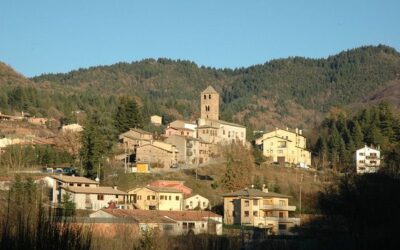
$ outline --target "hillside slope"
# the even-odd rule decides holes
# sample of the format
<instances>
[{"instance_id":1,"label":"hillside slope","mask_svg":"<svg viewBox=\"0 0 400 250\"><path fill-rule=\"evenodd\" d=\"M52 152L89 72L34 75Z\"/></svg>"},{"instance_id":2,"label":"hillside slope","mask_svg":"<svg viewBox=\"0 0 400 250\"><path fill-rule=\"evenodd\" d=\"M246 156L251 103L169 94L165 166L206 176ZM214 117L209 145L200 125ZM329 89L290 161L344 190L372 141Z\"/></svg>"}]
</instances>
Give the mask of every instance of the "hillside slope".
<instances>
[{"instance_id":1,"label":"hillside slope","mask_svg":"<svg viewBox=\"0 0 400 250\"><path fill-rule=\"evenodd\" d=\"M67 116L74 110L86 110L99 109L103 113L109 116L115 111L118 95L133 95L143 108L145 117L154 114L165 115L171 119L180 118L191 119L199 116L199 92L209 85L213 85L221 94L221 119L239 122L255 129L262 129L266 127L283 126L308 128L318 124L324 114L334 105L344 106L357 103L379 100L378 90L393 93L389 86L400 76L400 54L392 48L381 45L352 49L324 59L310 59L298 57L268 61L264 64L232 70L201 67L189 61L162 59L150 59L129 63L119 63L108 66L99 66L77 70L64 74L47 74L32 78L35 88L26 90L16 90L9 87L0 94L0 109L10 110L15 109L28 109L32 114ZM0 83L20 83L29 80L10 73L1 73ZM11 72L1 64L4 72ZM393 102L397 101L396 97L387 99Z\"/></svg>"},{"instance_id":2,"label":"hillside slope","mask_svg":"<svg viewBox=\"0 0 400 250\"><path fill-rule=\"evenodd\" d=\"M65 74L48 74L32 78L33 81L40 83L46 82L59 85L70 86L82 90L89 90L95 93L131 94L140 97L144 103L150 102L160 108L161 113L173 110L172 114L186 118L194 117L199 113L198 106L198 93L208 85L213 85L222 95L222 118L229 120L243 121L259 129L266 123L278 123L291 124L295 123L310 124L321 113L328 111L332 105L345 105L362 100L376 90L386 85L400 74L400 54L392 48L380 45L363 47L343 52L325 59L309 59L297 57L285 59L273 60L264 64L234 70L199 67L194 63L186 61L174 61L166 59L149 59L138 62L126 63L120 63L109 66L101 66L78 70Z\"/></svg>"}]
</instances>

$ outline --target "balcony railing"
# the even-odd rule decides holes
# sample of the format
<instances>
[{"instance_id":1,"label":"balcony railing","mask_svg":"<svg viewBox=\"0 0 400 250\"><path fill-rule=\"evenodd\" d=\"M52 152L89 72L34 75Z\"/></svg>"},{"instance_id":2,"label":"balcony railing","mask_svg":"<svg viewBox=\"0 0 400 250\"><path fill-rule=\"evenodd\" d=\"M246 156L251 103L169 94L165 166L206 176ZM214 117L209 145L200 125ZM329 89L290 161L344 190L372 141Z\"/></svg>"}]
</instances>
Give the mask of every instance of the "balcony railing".
<instances>
[{"instance_id":1,"label":"balcony railing","mask_svg":"<svg viewBox=\"0 0 400 250\"><path fill-rule=\"evenodd\" d=\"M264 204L264 205L261 206L261 209L268 210L277 210L290 211L294 211L296 210L296 206L284 205L269 204L269 205Z\"/></svg>"}]
</instances>

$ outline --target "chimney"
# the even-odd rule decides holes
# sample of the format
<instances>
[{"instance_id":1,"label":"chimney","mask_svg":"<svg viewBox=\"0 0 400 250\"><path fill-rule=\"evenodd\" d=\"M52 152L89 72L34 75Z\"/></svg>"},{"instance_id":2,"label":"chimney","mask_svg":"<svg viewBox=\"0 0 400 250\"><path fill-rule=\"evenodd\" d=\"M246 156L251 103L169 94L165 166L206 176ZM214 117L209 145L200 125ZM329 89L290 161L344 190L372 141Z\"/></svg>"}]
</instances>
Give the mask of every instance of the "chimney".
<instances>
[{"instance_id":1,"label":"chimney","mask_svg":"<svg viewBox=\"0 0 400 250\"><path fill-rule=\"evenodd\" d=\"M268 193L268 187L267 189L265 184L263 184L262 191L266 193Z\"/></svg>"},{"instance_id":2,"label":"chimney","mask_svg":"<svg viewBox=\"0 0 400 250\"><path fill-rule=\"evenodd\" d=\"M299 129L297 127L295 130L296 134L299 134Z\"/></svg>"},{"instance_id":3,"label":"chimney","mask_svg":"<svg viewBox=\"0 0 400 250\"><path fill-rule=\"evenodd\" d=\"M302 130L299 130L299 135L302 135Z\"/></svg>"},{"instance_id":4,"label":"chimney","mask_svg":"<svg viewBox=\"0 0 400 250\"><path fill-rule=\"evenodd\" d=\"M117 186L115 184L113 187L114 190L117 190Z\"/></svg>"},{"instance_id":5,"label":"chimney","mask_svg":"<svg viewBox=\"0 0 400 250\"><path fill-rule=\"evenodd\" d=\"M107 204L109 204L107 208L110 209L116 209L117 207L115 202L114 201L111 201Z\"/></svg>"},{"instance_id":6,"label":"chimney","mask_svg":"<svg viewBox=\"0 0 400 250\"><path fill-rule=\"evenodd\" d=\"M253 183L251 186L252 190L254 187Z\"/></svg>"}]
</instances>

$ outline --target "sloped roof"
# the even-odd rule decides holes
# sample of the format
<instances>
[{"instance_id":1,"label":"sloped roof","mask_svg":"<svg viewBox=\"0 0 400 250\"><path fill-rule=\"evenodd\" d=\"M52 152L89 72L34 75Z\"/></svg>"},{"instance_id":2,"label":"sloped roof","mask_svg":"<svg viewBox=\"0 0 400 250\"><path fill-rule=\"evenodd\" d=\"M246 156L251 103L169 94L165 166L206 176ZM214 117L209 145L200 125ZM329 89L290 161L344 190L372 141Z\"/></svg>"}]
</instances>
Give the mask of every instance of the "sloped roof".
<instances>
[{"instance_id":1,"label":"sloped roof","mask_svg":"<svg viewBox=\"0 0 400 250\"><path fill-rule=\"evenodd\" d=\"M245 197L262 197L281 198L290 198L291 196L280 194L273 192L264 192L258 189L246 189L247 188L234 192L230 193L226 193L221 196L226 197L240 197L238 196Z\"/></svg>"},{"instance_id":2,"label":"sloped roof","mask_svg":"<svg viewBox=\"0 0 400 250\"><path fill-rule=\"evenodd\" d=\"M59 180L66 183L76 183L93 184L97 184L99 183L95 181L84 177L77 176L73 176L57 175L52 175L51 177L54 179Z\"/></svg>"},{"instance_id":3,"label":"sloped roof","mask_svg":"<svg viewBox=\"0 0 400 250\"><path fill-rule=\"evenodd\" d=\"M218 93L210 84L206 89L201 92L203 94L218 94Z\"/></svg>"},{"instance_id":4,"label":"sloped roof","mask_svg":"<svg viewBox=\"0 0 400 250\"><path fill-rule=\"evenodd\" d=\"M153 191L157 192L174 193L182 193L182 191L172 187L161 187L151 186L147 186L145 187Z\"/></svg>"},{"instance_id":5,"label":"sloped roof","mask_svg":"<svg viewBox=\"0 0 400 250\"><path fill-rule=\"evenodd\" d=\"M221 218L222 216L209 211L170 211L148 210L140 210L136 209L132 210L118 209L103 209L102 211L106 212L114 216L118 217L129 218L133 218L139 222L148 222L173 223L177 221L206 221L210 218Z\"/></svg>"},{"instance_id":6,"label":"sloped roof","mask_svg":"<svg viewBox=\"0 0 400 250\"><path fill-rule=\"evenodd\" d=\"M63 187L63 189L67 190L74 193L94 194L102 194L121 195L126 195L127 193L123 191L115 189L111 187L81 187L70 186L66 187Z\"/></svg>"}]
</instances>

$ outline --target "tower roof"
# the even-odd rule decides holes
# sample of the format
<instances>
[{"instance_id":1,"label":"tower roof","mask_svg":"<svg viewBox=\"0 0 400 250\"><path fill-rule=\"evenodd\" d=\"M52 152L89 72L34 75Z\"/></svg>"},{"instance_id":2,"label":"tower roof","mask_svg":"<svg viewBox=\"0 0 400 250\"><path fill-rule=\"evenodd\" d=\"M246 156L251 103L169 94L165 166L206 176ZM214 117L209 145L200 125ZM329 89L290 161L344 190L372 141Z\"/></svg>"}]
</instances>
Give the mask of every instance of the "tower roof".
<instances>
[{"instance_id":1,"label":"tower roof","mask_svg":"<svg viewBox=\"0 0 400 250\"><path fill-rule=\"evenodd\" d=\"M203 92L202 90L202 94L218 94L218 93L210 84Z\"/></svg>"}]
</instances>

